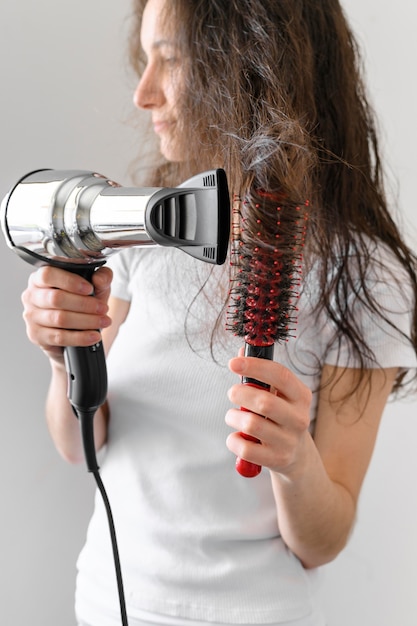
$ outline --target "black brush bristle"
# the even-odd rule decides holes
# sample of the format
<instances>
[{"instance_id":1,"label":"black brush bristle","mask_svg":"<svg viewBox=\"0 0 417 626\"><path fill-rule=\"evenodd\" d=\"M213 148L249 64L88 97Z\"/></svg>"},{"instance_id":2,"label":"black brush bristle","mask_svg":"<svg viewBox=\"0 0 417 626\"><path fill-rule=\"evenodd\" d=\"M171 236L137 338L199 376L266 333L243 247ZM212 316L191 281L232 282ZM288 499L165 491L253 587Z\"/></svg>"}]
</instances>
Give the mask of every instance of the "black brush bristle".
<instances>
[{"instance_id":1,"label":"black brush bristle","mask_svg":"<svg viewBox=\"0 0 417 626\"><path fill-rule=\"evenodd\" d=\"M308 203L292 203L269 193L258 191L255 198L250 200L235 199L231 265L234 267L230 297L228 316L228 329L244 339L246 343L256 346L266 346L278 342L286 341L295 329L297 313L297 302L299 295L304 242L306 234L307 210Z\"/></svg>"}]
</instances>

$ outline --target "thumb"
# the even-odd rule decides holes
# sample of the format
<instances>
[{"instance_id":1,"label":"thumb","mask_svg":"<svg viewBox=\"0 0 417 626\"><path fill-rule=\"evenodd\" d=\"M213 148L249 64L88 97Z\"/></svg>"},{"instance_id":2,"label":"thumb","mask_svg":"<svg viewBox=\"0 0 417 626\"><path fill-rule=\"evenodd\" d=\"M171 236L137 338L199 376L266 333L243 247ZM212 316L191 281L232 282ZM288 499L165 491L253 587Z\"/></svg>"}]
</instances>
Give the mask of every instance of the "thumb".
<instances>
[{"instance_id":1,"label":"thumb","mask_svg":"<svg viewBox=\"0 0 417 626\"><path fill-rule=\"evenodd\" d=\"M101 267L95 271L92 277L93 286L94 286L95 297L96 297L102 300L107 301L110 294L110 290L111 284L113 277L113 273L111 269L107 267Z\"/></svg>"}]
</instances>

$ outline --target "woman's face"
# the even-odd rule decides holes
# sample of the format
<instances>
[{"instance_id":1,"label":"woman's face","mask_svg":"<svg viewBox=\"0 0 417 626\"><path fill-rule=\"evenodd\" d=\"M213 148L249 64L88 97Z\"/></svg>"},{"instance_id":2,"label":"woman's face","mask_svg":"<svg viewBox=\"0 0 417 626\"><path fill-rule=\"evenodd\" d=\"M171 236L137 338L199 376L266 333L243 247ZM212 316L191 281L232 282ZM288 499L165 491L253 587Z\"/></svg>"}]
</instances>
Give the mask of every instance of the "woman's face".
<instances>
[{"instance_id":1,"label":"woman's face","mask_svg":"<svg viewBox=\"0 0 417 626\"><path fill-rule=\"evenodd\" d=\"M183 161L176 136L178 117L177 119L176 107L183 79L181 65L173 37L173 33L168 30L161 21L161 15L166 0L148 0L143 15L141 31L141 44L147 59L147 65L134 93L134 102L137 107L151 111L154 130L160 139L160 150L164 157L171 161Z\"/></svg>"}]
</instances>

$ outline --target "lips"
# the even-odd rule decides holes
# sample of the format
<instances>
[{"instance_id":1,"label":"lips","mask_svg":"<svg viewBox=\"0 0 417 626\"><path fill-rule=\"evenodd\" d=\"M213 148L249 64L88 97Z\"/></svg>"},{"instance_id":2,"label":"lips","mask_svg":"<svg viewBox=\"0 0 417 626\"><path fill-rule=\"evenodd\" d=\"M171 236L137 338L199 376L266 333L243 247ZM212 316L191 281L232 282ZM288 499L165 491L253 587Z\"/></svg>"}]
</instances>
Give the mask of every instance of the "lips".
<instances>
[{"instance_id":1,"label":"lips","mask_svg":"<svg viewBox=\"0 0 417 626\"><path fill-rule=\"evenodd\" d=\"M162 133L166 131L171 127L173 126L174 122L170 120L154 120L153 123L153 127L156 134L158 134Z\"/></svg>"}]
</instances>

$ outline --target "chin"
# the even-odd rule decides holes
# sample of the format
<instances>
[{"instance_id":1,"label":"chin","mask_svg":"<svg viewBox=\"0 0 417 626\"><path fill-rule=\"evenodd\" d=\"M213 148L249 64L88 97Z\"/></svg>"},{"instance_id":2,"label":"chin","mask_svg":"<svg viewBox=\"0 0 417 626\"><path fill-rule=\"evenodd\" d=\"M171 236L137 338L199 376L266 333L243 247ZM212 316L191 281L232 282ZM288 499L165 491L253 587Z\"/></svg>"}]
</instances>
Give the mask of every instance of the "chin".
<instances>
[{"instance_id":1,"label":"chin","mask_svg":"<svg viewBox=\"0 0 417 626\"><path fill-rule=\"evenodd\" d=\"M183 154L181 153L177 150L177 151L170 149L165 149L161 148L160 151L162 155L166 160L174 163L177 162L184 162L185 160Z\"/></svg>"},{"instance_id":2,"label":"chin","mask_svg":"<svg viewBox=\"0 0 417 626\"><path fill-rule=\"evenodd\" d=\"M160 146L160 151L163 157L171 162L183 162L185 159L183 150L181 150L177 142L176 142L171 138L165 138L161 137Z\"/></svg>"}]
</instances>

